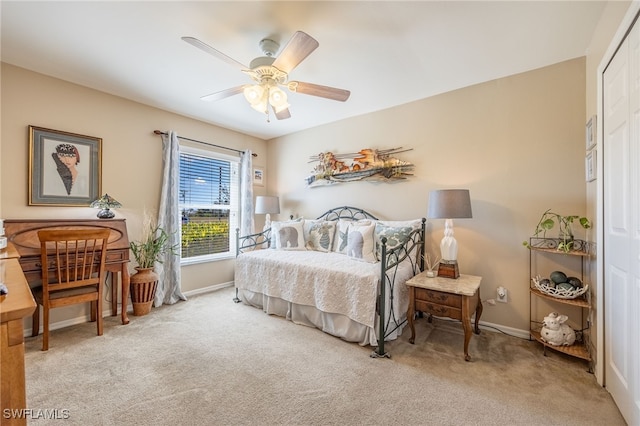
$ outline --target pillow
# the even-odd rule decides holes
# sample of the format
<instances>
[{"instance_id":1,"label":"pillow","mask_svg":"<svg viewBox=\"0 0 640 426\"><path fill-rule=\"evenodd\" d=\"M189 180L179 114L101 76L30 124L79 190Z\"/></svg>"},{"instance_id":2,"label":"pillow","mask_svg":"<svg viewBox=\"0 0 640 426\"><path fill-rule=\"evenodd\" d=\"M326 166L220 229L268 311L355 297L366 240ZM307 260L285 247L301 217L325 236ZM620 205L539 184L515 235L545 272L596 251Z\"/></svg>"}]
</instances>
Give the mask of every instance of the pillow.
<instances>
[{"instance_id":1,"label":"pillow","mask_svg":"<svg viewBox=\"0 0 640 426\"><path fill-rule=\"evenodd\" d=\"M376 225L374 237L375 245L375 254L377 260L381 260L382 240L383 236L387 238L386 247L387 245L387 252L404 244L408 239L410 234L414 229L410 226L388 226L378 222Z\"/></svg>"},{"instance_id":2,"label":"pillow","mask_svg":"<svg viewBox=\"0 0 640 426\"><path fill-rule=\"evenodd\" d=\"M303 226L303 222L299 221L290 221L286 222L272 222L272 235L277 235L275 245L275 249L294 250L306 250L305 246Z\"/></svg>"},{"instance_id":3,"label":"pillow","mask_svg":"<svg viewBox=\"0 0 640 426\"><path fill-rule=\"evenodd\" d=\"M336 226L335 235L335 240L333 246L333 251L342 254L346 254L346 250L348 239L349 225L353 223L362 225L366 225L371 224L371 220L364 220L354 221L346 219L339 219Z\"/></svg>"},{"instance_id":4,"label":"pillow","mask_svg":"<svg viewBox=\"0 0 640 426\"><path fill-rule=\"evenodd\" d=\"M373 236L375 228L375 223L363 224L356 222L351 222L348 227L348 233L346 251L347 256L356 260L373 263L377 262L374 251L374 241Z\"/></svg>"},{"instance_id":5,"label":"pillow","mask_svg":"<svg viewBox=\"0 0 640 426\"><path fill-rule=\"evenodd\" d=\"M421 229L422 223L422 219L413 219L415 220L395 221L390 221L384 220L378 221L379 224L387 227L398 228L411 227L411 231ZM381 256L379 252L381 250L380 239L376 235L376 257L380 260ZM388 235L382 235L388 238L387 244L388 250L396 247L406 242L406 239L396 246L392 247ZM410 253L410 257L415 258L415 249ZM394 232L390 231L392 233Z\"/></svg>"},{"instance_id":6,"label":"pillow","mask_svg":"<svg viewBox=\"0 0 640 426\"><path fill-rule=\"evenodd\" d=\"M348 228L351 221L340 219L336 225L334 246L333 249L334 252L342 254L346 254L346 250L348 238Z\"/></svg>"},{"instance_id":7,"label":"pillow","mask_svg":"<svg viewBox=\"0 0 640 426\"><path fill-rule=\"evenodd\" d=\"M324 252L330 252L332 249L336 226L335 221L313 220L304 220L304 238L306 242L306 249Z\"/></svg>"},{"instance_id":8,"label":"pillow","mask_svg":"<svg viewBox=\"0 0 640 426\"><path fill-rule=\"evenodd\" d=\"M272 221L271 224L271 234L270 239L271 239L270 243L269 248L274 249L278 248L278 232L274 230L274 224L286 224L292 222L302 222L304 218L297 218L287 221ZM275 225L278 226L282 226L280 225Z\"/></svg>"}]
</instances>

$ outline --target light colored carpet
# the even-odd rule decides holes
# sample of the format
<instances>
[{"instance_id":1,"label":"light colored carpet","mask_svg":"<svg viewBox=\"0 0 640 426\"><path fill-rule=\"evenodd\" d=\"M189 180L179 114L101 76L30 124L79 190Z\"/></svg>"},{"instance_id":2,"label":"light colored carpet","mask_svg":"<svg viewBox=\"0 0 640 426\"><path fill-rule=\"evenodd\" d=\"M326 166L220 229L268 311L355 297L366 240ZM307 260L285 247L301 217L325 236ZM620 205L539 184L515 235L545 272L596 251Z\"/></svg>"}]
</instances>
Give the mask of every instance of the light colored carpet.
<instances>
[{"instance_id":1,"label":"light colored carpet","mask_svg":"<svg viewBox=\"0 0 640 426\"><path fill-rule=\"evenodd\" d=\"M370 359L371 348L348 343L317 330L264 314L261 310L232 302L233 289L228 288L172 305L153 309L147 317L131 317L130 325L120 326L119 317L106 317L104 336L96 336L93 322L51 332L49 352L40 352L42 336L26 339L27 403L34 410L68 410L68 420L33 419L28 424L103 425L512 425L621 425L625 423L607 391L596 384L594 376L586 371L586 363L551 351L545 358L538 343L485 331L471 339L472 362L463 361L461 325L452 322L418 320L416 345L408 344L408 328L400 339L386 345L393 359Z\"/></svg>"}]
</instances>

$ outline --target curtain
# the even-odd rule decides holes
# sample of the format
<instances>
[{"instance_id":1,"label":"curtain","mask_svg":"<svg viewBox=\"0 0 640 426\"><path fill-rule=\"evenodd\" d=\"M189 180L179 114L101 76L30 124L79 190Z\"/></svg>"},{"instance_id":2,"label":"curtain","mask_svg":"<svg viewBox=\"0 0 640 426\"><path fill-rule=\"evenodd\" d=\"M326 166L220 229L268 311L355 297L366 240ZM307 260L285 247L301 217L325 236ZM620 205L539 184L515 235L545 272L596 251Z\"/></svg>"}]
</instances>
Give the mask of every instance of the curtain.
<instances>
[{"instance_id":1,"label":"curtain","mask_svg":"<svg viewBox=\"0 0 640 426\"><path fill-rule=\"evenodd\" d=\"M158 215L158 225L166 231L169 237L169 245L176 247L176 252L180 252L181 242L181 215L179 209L179 175L180 151L177 133L171 131L162 136L163 146L163 170L160 205ZM156 271L159 276L159 281L155 296L154 306L159 306L163 304L173 304L180 300L187 300L181 289L181 279L180 256L169 252L164 255L162 263L156 263Z\"/></svg>"},{"instance_id":2,"label":"curtain","mask_svg":"<svg viewBox=\"0 0 640 426\"><path fill-rule=\"evenodd\" d=\"M254 216L253 193L253 181L252 158L252 152L249 150L245 150L242 156L240 168L240 235L242 236L252 234L254 233Z\"/></svg>"}]
</instances>

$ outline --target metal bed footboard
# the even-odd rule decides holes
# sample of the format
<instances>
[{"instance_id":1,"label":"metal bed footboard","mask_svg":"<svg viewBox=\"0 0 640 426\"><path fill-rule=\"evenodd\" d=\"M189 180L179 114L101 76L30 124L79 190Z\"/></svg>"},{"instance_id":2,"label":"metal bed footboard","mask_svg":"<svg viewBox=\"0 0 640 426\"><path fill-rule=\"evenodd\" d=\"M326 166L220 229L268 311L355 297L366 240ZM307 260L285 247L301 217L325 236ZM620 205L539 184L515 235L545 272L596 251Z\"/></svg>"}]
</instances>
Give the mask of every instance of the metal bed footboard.
<instances>
[{"instance_id":1,"label":"metal bed footboard","mask_svg":"<svg viewBox=\"0 0 640 426\"><path fill-rule=\"evenodd\" d=\"M385 340L388 336L404 324L406 319L400 321L399 314L394 311L394 294L395 280L399 267L402 262L410 262L413 275L416 275L424 270L424 254L426 219L422 217L421 227L411 232L407 241L402 245L391 250L387 250L386 237L381 238L381 275L377 306L379 320L378 341L378 347L372 352L371 357L391 357L384 349ZM385 311L385 303L387 299L387 291L389 303L390 311L388 318L386 318Z\"/></svg>"}]
</instances>

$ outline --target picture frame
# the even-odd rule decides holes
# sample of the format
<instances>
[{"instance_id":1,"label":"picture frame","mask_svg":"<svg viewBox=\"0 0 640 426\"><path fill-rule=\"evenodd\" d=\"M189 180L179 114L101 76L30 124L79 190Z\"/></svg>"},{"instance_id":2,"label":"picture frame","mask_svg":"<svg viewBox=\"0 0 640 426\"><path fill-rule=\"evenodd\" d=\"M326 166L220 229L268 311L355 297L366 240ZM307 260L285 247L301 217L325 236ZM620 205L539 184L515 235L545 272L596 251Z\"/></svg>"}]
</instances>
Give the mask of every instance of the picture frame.
<instances>
[{"instance_id":1,"label":"picture frame","mask_svg":"<svg viewBox=\"0 0 640 426\"><path fill-rule=\"evenodd\" d=\"M265 174L264 169L260 168L254 168L253 171L253 184L256 186L264 186L265 182Z\"/></svg>"},{"instance_id":2,"label":"picture frame","mask_svg":"<svg viewBox=\"0 0 640 426\"><path fill-rule=\"evenodd\" d=\"M100 197L101 191L101 158L102 142L100 138L29 125L29 183L28 206L89 206L91 202Z\"/></svg>"},{"instance_id":3,"label":"picture frame","mask_svg":"<svg viewBox=\"0 0 640 426\"><path fill-rule=\"evenodd\" d=\"M596 125L597 119L596 114L589 119L586 125L586 130L585 134L586 142L586 151L590 150L595 146L597 141L596 138Z\"/></svg>"},{"instance_id":4,"label":"picture frame","mask_svg":"<svg viewBox=\"0 0 640 426\"><path fill-rule=\"evenodd\" d=\"M596 150L591 150L593 151L588 152L586 156L585 165L586 181L589 182L596 180L596 166L597 168L596 159Z\"/></svg>"}]
</instances>

